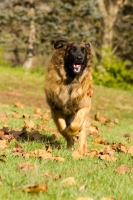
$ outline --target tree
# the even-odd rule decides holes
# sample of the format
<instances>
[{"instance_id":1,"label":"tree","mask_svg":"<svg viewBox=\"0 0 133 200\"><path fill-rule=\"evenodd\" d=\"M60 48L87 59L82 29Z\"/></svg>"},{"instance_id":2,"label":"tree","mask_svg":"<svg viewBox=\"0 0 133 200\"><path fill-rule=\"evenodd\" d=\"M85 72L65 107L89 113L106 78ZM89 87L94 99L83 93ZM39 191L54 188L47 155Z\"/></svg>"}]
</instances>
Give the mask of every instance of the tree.
<instances>
[{"instance_id":1,"label":"tree","mask_svg":"<svg viewBox=\"0 0 133 200\"><path fill-rule=\"evenodd\" d=\"M108 48L113 47L114 28L118 13L119 13L120 9L121 9L127 4L127 0L98 0L100 10L102 14L104 24L103 39L103 45L101 46Z\"/></svg>"}]
</instances>

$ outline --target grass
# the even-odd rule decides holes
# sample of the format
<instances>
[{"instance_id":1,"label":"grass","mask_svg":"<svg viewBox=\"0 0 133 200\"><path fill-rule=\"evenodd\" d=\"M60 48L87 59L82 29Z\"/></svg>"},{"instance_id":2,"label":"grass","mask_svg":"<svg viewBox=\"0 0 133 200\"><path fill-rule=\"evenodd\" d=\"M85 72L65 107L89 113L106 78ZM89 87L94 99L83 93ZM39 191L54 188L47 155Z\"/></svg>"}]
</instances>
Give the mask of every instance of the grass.
<instances>
[{"instance_id":1,"label":"grass","mask_svg":"<svg viewBox=\"0 0 133 200\"><path fill-rule=\"evenodd\" d=\"M25 200L35 199L44 200L75 200L79 197L91 197L95 200L99 200L104 197L108 198L111 197L115 200L133 200L133 194L132 186L133 182L133 170L127 173L121 175L115 172L115 170L119 165L124 164L132 168L133 164L133 160L131 155L126 153L116 152L115 156L118 160L110 162L105 160L101 160L96 157L92 158L87 156L83 159L76 160L72 158L71 151L66 149L64 138L56 139L61 145L62 149L52 148L52 154L65 158L64 162L51 161L35 158L29 158L27 159L21 156L14 156L13 151L14 145L11 141L9 148L5 150L0 150L0 154L4 154L6 159L4 163L1 155L0 158L0 199L5 200ZM13 130L21 129L26 119L28 121L32 120L35 124L35 128L37 129L37 124L44 123L47 130L40 130L41 133L50 137L51 135L47 128L55 126L51 118L46 119L45 118L45 113L47 118L47 106L45 102L43 87L44 83L44 75L36 72L26 72L20 69L0 68L0 78L1 82L0 87L0 128L6 125ZM91 122L97 126L101 131L99 134L101 138L107 138L107 142L121 142L129 146L133 146L133 100L133 92L103 87L104 86L95 86L94 91L94 95L92 99L92 103ZM45 149L45 142L35 141L18 141L27 152L37 149ZM46 182L48 185L48 191L32 194L22 191L23 187L34 185L37 184L42 185ZM101 115L110 119L113 124L115 118L119 118L119 123L114 125L109 123L104 125L100 122L94 120L94 115L99 111ZM17 164L21 163L26 162L37 165L35 169L23 172L18 169ZM103 149L105 145L93 143L95 137L88 137L88 149L97 148ZM74 177L77 184L75 185L64 187L61 183L61 181L69 177ZM35 117L34 110L39 107L41 108L41 115L43 112L43 118ZM15 101L24 104L24 108L14 106ZM40 175L45 172L49 172L54 175L52 177ZM131 133L129 139L122 135ZM54 179L53 177L60 174L60 178ZM21 188L15 190L13 190L17 187ZM25 114L25 118L21 117ZM6 120L2 118L6 116Z\"/></svg>"}]
</instances>

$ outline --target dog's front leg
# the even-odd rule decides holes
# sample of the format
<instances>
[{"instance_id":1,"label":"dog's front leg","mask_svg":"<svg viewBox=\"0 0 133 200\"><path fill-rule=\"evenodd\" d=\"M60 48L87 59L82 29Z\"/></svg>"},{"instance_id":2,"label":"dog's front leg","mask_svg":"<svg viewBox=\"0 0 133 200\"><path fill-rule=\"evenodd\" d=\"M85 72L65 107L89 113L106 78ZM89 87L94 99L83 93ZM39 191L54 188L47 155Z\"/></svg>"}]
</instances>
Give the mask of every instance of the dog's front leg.
<instances>
[{"instance_id":1,"label":"dog's front leg","mask_svg":"<svg viewBox=\"0 0 133 200\"><path fill-rule=\"evenodd\" d=\"M87 116L88 116L90 108L89 107L85 107L83 108L82 108L79 110L77 112L74 116L73 120L71 121L69 126L67 126L64 130L64 134L67 134L71 136L75 136L76 135L80 132L85 121Z\"/></svg>"},{"instance_id":2,"label":"dog's front leg","mask_svg":"<svg viewBox=\"0 0 133 200\"><path fill-rule=\"evenodd\" d=\"M66 140L67 142L67 146L68 148L72 148L74 145L74 141L72 137L73 136L67 135L69 134L65 131L64 131L66 128L67 127L66 122L66 116L65 115L61 113L56 111L57 112L54 111L53 113L53 117L55 122L57 126L59 131Z\"/></svg>"},{"instance_id":3,"label":"dog's front leg","mask_svg":"<svg viewBox=\"0 0 133 200\"><path fill-rule=\"evenodd\" d=\"M88 119L89 113L90 108L89 107L85 107L85 108L80 109L75 115L69 126L65 128L64 133L70 136L73 136L79 134L79 146L78 150L79 154L84 155L85 155L87 147L86 136L86 131L87 133L86 127L87 123L89 123Z\"/></svg>"}]
</instances>

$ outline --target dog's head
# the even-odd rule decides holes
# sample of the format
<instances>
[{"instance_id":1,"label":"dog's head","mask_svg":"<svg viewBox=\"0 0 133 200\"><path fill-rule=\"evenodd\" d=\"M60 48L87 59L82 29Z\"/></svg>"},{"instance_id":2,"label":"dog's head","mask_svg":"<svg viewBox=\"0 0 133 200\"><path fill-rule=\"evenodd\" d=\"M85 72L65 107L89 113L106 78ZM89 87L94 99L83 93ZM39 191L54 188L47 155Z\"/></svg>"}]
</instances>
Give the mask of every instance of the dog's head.
<instances>
[{"instance_id":1,"label":"dog's head","mask_svg":"<svg viewBox=\"0 0 133 200\"><path fill-rule=\"evenodd\" d=\"M65 50L64 65L66 72L71 76L73 76L80 75L83 71L87 65L90 58L91 51L91 47L90 43L85 44L84 42L78 43L80 42L68 42L64 40L59 40L54 43L54 48L57 49L63 48Z\"/></svg>"}]
</instances>

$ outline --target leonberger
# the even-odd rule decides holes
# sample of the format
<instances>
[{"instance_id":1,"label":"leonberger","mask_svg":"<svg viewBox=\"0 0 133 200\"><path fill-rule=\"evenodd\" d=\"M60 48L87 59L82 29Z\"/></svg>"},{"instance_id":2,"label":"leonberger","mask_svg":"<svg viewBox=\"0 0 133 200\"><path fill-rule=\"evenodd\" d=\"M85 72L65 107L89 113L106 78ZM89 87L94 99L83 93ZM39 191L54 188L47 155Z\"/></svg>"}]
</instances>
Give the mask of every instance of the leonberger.
<instances>
[{"instance_id":1,"label":"leonberger","mask_svg":"<svg viewBox=\"0 0 133 200\"><path fill-rule=\"evenodd\" d=\"M92 81L92 77L91 73L92 69L90 64L91 48L90 43L78 42L68 42L64 40L57 40L54 44L54 51L48 70L46 77L45 84L45 89L47 101L51 109L52 115L55 122L57 126L59 131L66 140L67 142L67 147L72 148L74 144L73 136L79 135L79 146L78 151L80 155L85 155L87 146L86 137L88 129L89 121L89 114L91 106L91 98L93 90Z\"/></svg>"}]
</instances>

